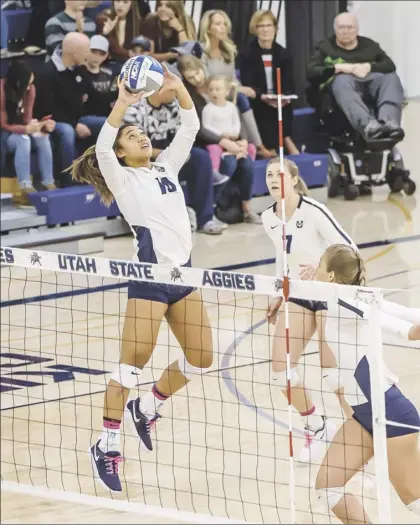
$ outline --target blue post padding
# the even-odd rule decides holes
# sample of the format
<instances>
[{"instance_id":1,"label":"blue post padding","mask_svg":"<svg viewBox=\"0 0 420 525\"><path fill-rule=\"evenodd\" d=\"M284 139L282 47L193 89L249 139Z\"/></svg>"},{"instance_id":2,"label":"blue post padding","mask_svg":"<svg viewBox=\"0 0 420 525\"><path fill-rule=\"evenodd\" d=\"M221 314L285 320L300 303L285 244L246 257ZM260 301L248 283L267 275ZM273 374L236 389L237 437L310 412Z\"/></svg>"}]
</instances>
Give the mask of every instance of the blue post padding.
<instances>
[{"instance_id":1,"label":"blue post padding","mask_svg":"<svg viewBox=\"0 0 420 525\"><path fill-rule=\"evenodd\" d=\"M90 185L84 185L43 192L37 192L30 194L30 198L37 210L38 215L46 215L46 220L48 225L53 225L95 218L101 217L116 216L121 214L115 202L108 208L100 202L100 198Z\"/></svg>"}]
</instances>

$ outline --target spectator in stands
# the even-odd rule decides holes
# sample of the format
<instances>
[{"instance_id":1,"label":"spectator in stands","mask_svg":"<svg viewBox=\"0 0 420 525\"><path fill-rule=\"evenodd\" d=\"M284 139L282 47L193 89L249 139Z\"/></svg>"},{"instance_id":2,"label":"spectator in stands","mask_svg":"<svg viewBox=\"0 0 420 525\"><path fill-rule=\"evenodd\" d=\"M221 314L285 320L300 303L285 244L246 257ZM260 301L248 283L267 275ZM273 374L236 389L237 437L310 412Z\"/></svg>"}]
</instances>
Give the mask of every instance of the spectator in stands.
<instances>
[{"instance_id":1,"label":"spectator in stands","mask_svg":"<svg viewBox=\"0 0 420 525\"><path fill-rule=\"evenodd\" d=\"M316 47L308 67L308 80L319 88L322 98L327 92L331 93L353 128L361 133L368 139L375 139L387 137L402 139L404 135L401 125L402 106L404 99L404 92L393 62L375 41L358 35L358 22L355 16L348 13L342 13L336 17L334 24L335 36L320 42Z\"/></svg>"},{"instance_id":2,"label":"spectator in stands","mask_svg":"<svg viewBox=\"0 0 420 525\"><path fill-rule=\"evenodd\" d=\"M89 38L96 33L96 25L94 21L89 18L84 16L84 10L87 4L87 0L66 0L64 11L59 12L48 20L45 27L45 41L47 53L50 57L58 45L60 45L67 34L71 32L78 32L86 34Z\"/></svg>"},{"instance_id":3,"label":"spectator in stands","mask_svg":"<svg viewBox=\"0 0 420 525\"><path fill-rule=\"evenodd\" d=\"M99 14L96 20L98 28L98 32L106 36L109 41L111 58L120 62L124 62L129 58L134 55L131 50L133 39L141 34L144 22L139 10L138 2L131 0L113 0L111 8L106 10Z\"/></svg>"},{"instance_id":4,"label":"spectator in stands","mask_svg":"<svg viewBox=\"0 0 420 525\"><path fill-rule=\"evenodd\" d=\"M142 98L140 102L129 107L124 119L125 124L134 124L140 127L150 138L153 149L154 160L172 141L181 124L179 106L174 92L168 91L164 93L158 92L147 98ZM213 219L213 201L212 168L209 154L201 148L193 147L189 158L179 173L179 181L186 181L192 207L196 214L198 231L207 234L221 234L227 226Z\"/></svg>"},{"instance_id":5,"label":"spectator in stands","mask_svg":"<svg viewBox=\"0 0 420 525\"><path fill-rule=\"evenodd\" d=\"M33 107L36 95L36 90L34 84L34 75L26 62L18 61L12 61L6 78L0 80L0 124L2 135L2 142L6 147L6 151L14 153L14 164L19 186L21 191L14 196L14 201L21 206L30 205L29 194L35 191L32 184L31 175L31 147L33 146L37 153L37 159L42 185L47 189L56 189L54 182L52 150L49 135L54 130L55 122L50 118L40 121L33 119Z\"/></svg>"},{"instance_id":6,"label":"spectator in stands","mask_svg":"<svg viewBox=\"0 0 420 525\"><path fill-rule=\"evenodd\" d=\"M183 0L157 0L156 5L156 13L147 16L143 27L143 34L153 42L151 55L159 61L173 62L178 58L177 54L169 50L189 40L196 40L197 35L192 19L185 11Z\"/></svg>"},{"instance_id":7,"label":"spectator in stands","mask_svg":"<svg viewBox=\"0 0 420 525\"><path fill-rule=\"evenodd\" d=\"M232 140L205 128L203 124L202 115L207 102L205 97L207 94L206 75L202 63L197 57L189 55L182 55L178 61L178 67L188 90L193 100L201 124L200 129L197 135L196 145L203 147L212 144L218 144L229 154L228 175L240 190L244 222L260 224L262 219L252 210L251 202L253 181L252 161L250 157L236 159L236 155L240 152L238 145Z\"/></svg>"},{"instance_id":8,"label":"spectator in stands","mask_svg":"<svg viewBox=\"0 0 420 525\"><path fill-rule=\"evenodd\" d=\"M231 22L228 16L224 11L218 10L210 10L205 12L201 20L200 27L200 40L203 50L203 54L201 59L208 77L216 75L225 75L229 80L232 87L230 99L235 100L241 114L241 118L248 140L252 143L256 145L259 156L263 158L274 158L277 154L275 150L269 151L263 143L249 100L249 98L255 98L256 94L252 88L241 85L237 79L235 67L235 59L237 52L236 46L231 38Z\"/></svg>"},{"instance_id":9,"label":"spectator in stands","mask_svg":"<svg viewBox=\"0 0 420 525\"><path fill-rule=\"evenodd\" d=\"M202 122L204 127L216 134L231 140L238 146L239 150L235 157L236 159L245 158L250 155L251 159L255 161L256 153L256 148L246 140L240 139L241 124L238 110L235 104L228 100L230 85L229 79L222 75L215 75L210 78L208 82L208 90L210 102L204 107L202 115ZM212 162L214 178L217 181L220 176L220 168L222 157L228 153L218 144L211 144L206 147L210 155Z\"/></svg>"},{"instance_id":10,"label":"spectator in stands","mask_svg":"<svg viewBox=\"0 0 420 525\"><path fill-rule=\"evenodd\" d=\"M135 37L132 42L131 51L133 56L146 55L150 55L151 50L152 46L150 39L142 35L138 35L140 36Z\"/></svg>"},{"instance_id":11,"label":"spectator in stands","mask_svg":"<svg viewBox=\"0 0 420 525\"><path fill-rule=\"evenodd\" d=\"M95 126L94 120L98 116L108 116L112 106L118 96L117 85L117 78L110 69L102 66L102 65L109 55L109 42L103 35L94 35L90 40L90 52L86 63L87 75L91 82L95 91L98 92L99 96L90 96L82 108L87 115L79 120L90 128ZM100 119L99 123L103 124L103 119Z\"/></svg>"},{"instance_id":12,"label":"spectator in stands","mask_svg":"<svg viewBox=\"0 0 420 525\"><path fill-rule=\"evenodd\" d=\"M95 127L89 127L79 119L83 116L83 104L87 102L90 97L103 98L108 98L97 91L95 91L84 66L88 57L90 41L85 34L72 32L67 34L63 40L62 49L58 48L53 54L51 61L43 65L36 78L36 85L38 94L35 105L35 114L39 119L51 114L56 123L52 136L58 139L59 143L60 169L64 170L71 164L76 155L76 138L83 139L97 136L106 118L101 116L96 118Z\"/></svg>"},{"instance_id":13,"label":"spectator in stands","mask_svg":"<svg viewBox=\"0 0 420 525\"><path fill-rule=\"evenodd\" d=\"M289 54L276 40L278 26L276 16L270 11L256 11L250 21L249 28L250 34L256 37L240 55L240 70L242 83L253 88L255 95L251 100L251 104L264 144L270 149L277 149L279 143L277 98L272 95L277 93L276 69L281 68L282 94L294 94L292 62ZM293 110L291 103L285 103L282 110L284 146L289 154L300 154L292 139Z\"/></svg>"}]
</instances>

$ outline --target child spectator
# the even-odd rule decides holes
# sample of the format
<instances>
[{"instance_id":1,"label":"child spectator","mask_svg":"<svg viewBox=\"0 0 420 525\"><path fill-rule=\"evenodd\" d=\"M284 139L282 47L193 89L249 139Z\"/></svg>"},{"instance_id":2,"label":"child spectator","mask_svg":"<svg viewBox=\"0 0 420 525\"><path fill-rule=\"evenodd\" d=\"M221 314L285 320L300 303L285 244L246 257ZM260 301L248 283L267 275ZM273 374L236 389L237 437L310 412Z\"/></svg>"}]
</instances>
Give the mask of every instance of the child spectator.
<instances>
[{"instance_id":1,"label":"child spectator","mask_svg":"<svg viewBox=\"0 0 420 525\"><path fill-rule=\"evenodd\" d=\"M210 101L203 109L202 118L202 123L205 128L216 134L233 141L237 146L238 150L235 155L236 159L246 158L249 155L254 161L256 156L256 147L245 140L240 140L241 123L237 107L233 103L228 100L230 84L229 79L221 75L217 75L210 78L208 82L208 93ZM222 155L230 154L219 144L211 144L206 146L211 157L214 176L214 184L220 184L228 179L219 173ZM220 182L220 177L224 177L224 181Z\"/></svg>"},{"instance_id":2,"label":"child spectator","mask_svg":"<svg viewBox=\"0 0 420 525\"><path fill-rule=\"evenodd\" d=\"M116 77L111 70L102 65L109 55L109 42L103 35L94 35L90 41L90 52L86 63L86 67L88 71L87 76L91 80L94 90L102 94L102 97L90 96L83 108L87 116L81 118L86 120L92 116L108 116L112 105L118 97L117 88ZM84 121L87 126L90 127L88 122ZM107 93L108 97L105 96Z\"/></svg>"},{"instance_id":3,"label":"child spectator","mask_svg":"<svg viewBox=\"0 0 420 525\"><path fill-rule=\"evenodd\" d=\"M52 150L49 135L54 129L56 123L49 118L39 121L32 118L36 91L34 84L34 76L30 68L25 62L17 61L12 61L6 78L0 80L0 126L6 150L14 153L14 164L20 190L14 197L14 202L19 205L24 206L30 205L29 194L35 191L32 185L31 176L31 147L34 146L37 152L37 160L43 186L47 189L56 189L54 183Z\"/></svg>"},{"instance_id":4,"label":"child spectator","mask_svg":"<svg viewBox=\"0 0 420 525\"><path fill-rule=\"evenodd\" d=\"M96 33L96 25L94 21L89 18L84 16L84 10L87 4L87 0L65 0L65 10L58 13L48 20L45 27L45 39L47 54L51 57L56 47L61 44L67 33L74 32L78 32L85 33L89 38Z\"/></svg>"},{"instance_id":5,"label":"child spectator","mask_svg":"<svg viewBox=\"0 0 420 525\"><path fill-rule=\"evenodd\" d=\"M150 40L146 37L142 35L139 35L133 39L131 47L131 52L132 56L147 55L149 55L151 51L152 44Z\"/></svg>"}]
</instances>

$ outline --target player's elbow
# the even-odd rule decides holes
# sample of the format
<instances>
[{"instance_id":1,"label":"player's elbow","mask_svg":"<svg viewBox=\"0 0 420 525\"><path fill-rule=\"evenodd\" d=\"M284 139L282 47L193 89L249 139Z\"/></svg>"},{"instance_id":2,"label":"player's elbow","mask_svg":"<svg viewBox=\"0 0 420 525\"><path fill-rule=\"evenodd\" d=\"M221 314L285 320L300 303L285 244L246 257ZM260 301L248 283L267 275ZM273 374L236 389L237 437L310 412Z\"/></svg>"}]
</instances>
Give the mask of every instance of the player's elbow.
<instances>
[{"instance_id":1,"label":"player's elbow","mask_svg":"<svg viewBox=\"0 0 420 525\"><path fill-rule=\"evenodd\" d=\"M411 341L416 341L420 340L420 325L413 325L410 329L408 335L408 339Z\"/></svg>"}]
</instances>

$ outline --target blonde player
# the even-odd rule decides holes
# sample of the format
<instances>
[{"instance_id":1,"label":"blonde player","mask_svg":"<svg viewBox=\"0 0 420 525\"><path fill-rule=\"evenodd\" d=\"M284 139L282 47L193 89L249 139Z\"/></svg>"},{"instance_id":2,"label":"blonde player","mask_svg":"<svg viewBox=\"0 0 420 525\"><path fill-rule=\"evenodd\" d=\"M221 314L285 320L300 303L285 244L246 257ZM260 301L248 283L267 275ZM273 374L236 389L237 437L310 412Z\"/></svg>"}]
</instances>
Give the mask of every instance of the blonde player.
<instances>
[{"instance_id":1,"label":"blonde player","mask_svg":"<svg viewBox=\"0 0 420 525\"><path fill-rule=\"evenodd\" d=\"M345 494L345 485L373 456L372 405L369 362L370 358L369 306L360 299L352 302L341 299L337 303L328 305L328 314L325 319L325 337L340 366L336 384L343 389L345 398L354 411L352 418L348 419L337 432L324 458L316 480L317 494L343 523L369 523L369 519L361 502L356 496ZM386 432L390 480L402 501L412 511L420 515L420 450L418 440L420 425L420 418L417 410L395 385L396 377L387 372L385 379L385 407L387 420L417 428L411 428L386 425ZM316 274L316 279L321 281L360 286L365 285L365 268L359 253L351 247L340 244L329 247L322 256ZM420 309L408 308L383 300L380 309L380 321L383 331L404 340L420 340Z\"/></svg>"},{"instance_id":2,"label":"blonde player","mask_svg":"<svg viewBox=\"0 0 420 525\"><path fill-rule=\"evenodd\" d=\"M284 159L284 191L286 218L286 233L289 274L290 279L313 278L319 258L328 246L338 243L345 243L356 248L351 239L324 205L308 197L308 192L305 184L301 178L296 164L290 160ZM335 358L323 340L322 333L322 311L326 309L325 303L291 298L289 306L289 332L291 367L292 404L304 418L306 442L300 454L300 461L307 462L316 458L323 449L320 444L331 439L335 433L336 427L318 412L298 373L297 366L304 349L316 331L318 331L320 356L323 376L329 386L336 385L337 365ZM283 237L281 213L282 192L281 187L280 158L269 160L266 172L266 180L271 196L275 199L275 203L262 213L263 224L276 249L276 276L283 277ZM272 352L272 383L284 387L284 393L287 397L285 322L285 312L281 307L283 298L275 298L268 310L268 319L276 328ZM337 394L347 415L351 417L351 411L344 402L338 389Z\"/></svg>"},{"instance_id":3,"label":"blonde player","mask_svg":"<svg viewBox=\"0 0 420 525\"><path fill-rule=\"evenodd\" d=\"M73 178L93 185L105 204L110 204L114 198L134 234L135 261L139 263L158 263L176 266L190 266L192 243L190 224L182 190L178 181L178 172L187 159L199 128L199 121L192 101L180 78L166 70L162 90L174 90L180 104L181 126L170 146L157 157L156 162L151 163L152 151L151 142L141 129L133 125L120 126L128 106L139 101L143 94L130 94L121 81L117 100L100 133L96 146L89 149L71 167ZM163 316L167 320L184 353L183 357L169 365L152 389L142 397L129 401L127 405L141 442L148 451L152 450L151 429L159 414L163 402L197 376L201 376L212 364L212 334L207 314L199 292L193 288L147 282L130 281L128 287L128 300L122 337L120 363L112 374L105 393L102 435L91 449L92 461L102 482L112 491L122 491L117 467L122 458L120 451L120 426L129 393L141 380L143 369L153 353Z\"/></svg>"}]
</instances>

